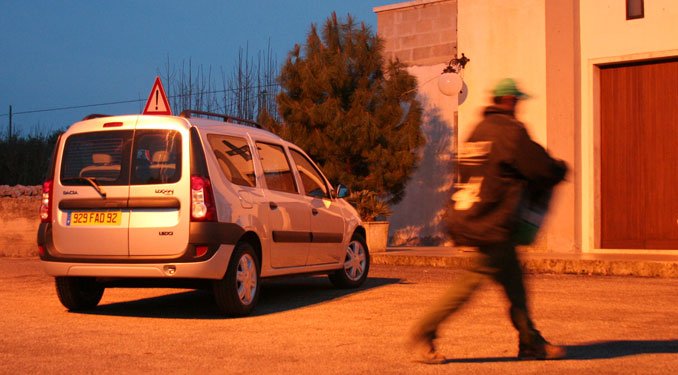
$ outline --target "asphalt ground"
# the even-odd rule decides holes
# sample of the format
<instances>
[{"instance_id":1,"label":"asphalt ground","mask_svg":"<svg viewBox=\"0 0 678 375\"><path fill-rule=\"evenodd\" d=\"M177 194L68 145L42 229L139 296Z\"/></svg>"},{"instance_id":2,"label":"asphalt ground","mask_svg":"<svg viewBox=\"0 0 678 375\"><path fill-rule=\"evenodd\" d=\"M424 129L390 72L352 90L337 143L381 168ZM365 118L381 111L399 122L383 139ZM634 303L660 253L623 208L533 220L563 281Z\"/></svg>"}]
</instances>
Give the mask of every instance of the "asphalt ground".
<instances>
[{"instance_id":1,"label":"asphalt ground","mask_svg":"<svg viewBox=\"0 0 678 375\"><path fill-rule=\"evenodd\" d=\"M364 288L348 291L334 289L325 277L306 277L269 280L263 283L262 295L255 315L234 320L219 315L210 294L203 291L172 289L107 289L99 308L88 313L70 313L58 302L51 277L45 276L36 258L0 258L0 374L36 373L43 374L161 374L436 374L440 373L491 374L678 374L678 279L548 274L528 274L527 282L534 319L539 329L551 342L566 345L570 354L568 359L556 361L516 361L516 335L509 322L506 302L499 288L493 284L485 285L461 312L442 327L439 348L450 360L446 364L434 366L414 362L404 343L411 326L462 272L458 269L412 266L374 265Z\"/></svg>"}]
</instances>

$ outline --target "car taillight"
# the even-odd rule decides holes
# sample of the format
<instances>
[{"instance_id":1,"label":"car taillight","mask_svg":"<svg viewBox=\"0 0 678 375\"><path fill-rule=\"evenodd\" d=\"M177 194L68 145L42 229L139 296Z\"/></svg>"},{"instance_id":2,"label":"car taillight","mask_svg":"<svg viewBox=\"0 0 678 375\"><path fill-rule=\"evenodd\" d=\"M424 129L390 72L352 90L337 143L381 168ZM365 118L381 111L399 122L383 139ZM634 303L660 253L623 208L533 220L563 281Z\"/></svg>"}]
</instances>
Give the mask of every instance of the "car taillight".
<instances>
[{"instance_id":1,"label":"car taillight","mask_svg":"<svg viewBox=\"0 0 678 375\"><path fill-rule=\"evenodd\" d=\"M40 218L42 223L47 223L51 222L52 212L52 199L53 181L49 180L43 183L42 192L42 196L41 205L39 211Z\"/></svg>"},{"instance_id":2,"label":"car taillight","mask_svg":"<svg viewBox=\"0 0 678 375\"><path fill-rule=\"evenodd\" d=\"M210 179L195 175L191 177L191 221L216 221L216 211L211 186Z\"/></svg>"}]
</instances>

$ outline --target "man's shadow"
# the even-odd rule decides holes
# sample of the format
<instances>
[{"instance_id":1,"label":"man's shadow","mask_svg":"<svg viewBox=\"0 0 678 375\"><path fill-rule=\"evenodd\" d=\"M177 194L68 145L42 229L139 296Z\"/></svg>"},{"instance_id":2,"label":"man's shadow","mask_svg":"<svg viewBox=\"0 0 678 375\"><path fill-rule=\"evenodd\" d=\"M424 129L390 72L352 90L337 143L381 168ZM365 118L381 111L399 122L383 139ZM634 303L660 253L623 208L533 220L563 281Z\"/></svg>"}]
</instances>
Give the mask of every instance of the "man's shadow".
<instances>
[{"instance_id":1,"label":"man's shadow","mask_svg":"<svg viewBox=\"0 0 678 375\"><path fill-rule=\"evenodd\" d=\"M583 360L594 359L607 359L634 355L643 354L673 354L678 353L678 340L621 340L619 341L606 341L567 346L567 359L574 359Z\"/></svg>"},{"instance_id":2,"label":"man's shadow","mask_svg":"<svg viewBox=\"0 0 678 375\"><path fill-rule=\"evenodd\" d=\"M620 340L618 341L606 341L564 346L567 350L567 356L562 360L584 360L607 359L636 355L647 354L674 354L678 353L678 340ZM466 358L458 359L450 358L445 363L476 363L499 362L507 362L518 361L517 357L485 357L483 358Z\"/></svg>"}]
</instances>

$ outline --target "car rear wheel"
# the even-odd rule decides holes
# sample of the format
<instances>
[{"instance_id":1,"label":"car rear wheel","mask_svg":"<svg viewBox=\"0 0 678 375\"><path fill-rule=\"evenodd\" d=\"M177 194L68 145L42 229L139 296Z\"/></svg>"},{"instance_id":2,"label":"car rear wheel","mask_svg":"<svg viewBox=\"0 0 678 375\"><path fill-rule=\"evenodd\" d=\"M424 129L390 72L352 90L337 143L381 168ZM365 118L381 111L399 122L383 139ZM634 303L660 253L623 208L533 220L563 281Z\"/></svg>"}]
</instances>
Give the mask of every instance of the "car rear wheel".
<instances>
[{"instance_id":1,"label":"car rear wheel","mask_svg":"<svg viewBox=\"0 0 678 375\"><path fill-rule=\"evenodd\" d=\"M352 238L346 249L346 253L342 269L336 271L329 275L329 279L336 287L343 288L356 288L362 285L367 278L370 264L369 252L364 238L360 233L355 233Z\"/></svg>"},{"instance_id":2,"label":"car rear wheel","mask_svg":"<svg viewBox=\"0 0 678 375\"><path fill-rule=\"evenodd\" d=\"M225 275L221 280L214 281L213 288L216 303L221 311L225 314L231 316L245 316L250 314L253 310L257 302L259 295L259 261L253 248L249 243L241 242L235 248Z\"/></svg>"},{"instance_id":3,"label":"car rear wheel","mask_svg":"<svg viewBox=\"0 0 678 375\"><path fill-rule=\"evenodd\" d=\"M97 282L95 278L85 277L55 277L55 283L58 297L63 306L67 308L71 311L79 311L91 309L97 306L101 299L105 290L104 286Z\"/></svg>"}]
</instances>

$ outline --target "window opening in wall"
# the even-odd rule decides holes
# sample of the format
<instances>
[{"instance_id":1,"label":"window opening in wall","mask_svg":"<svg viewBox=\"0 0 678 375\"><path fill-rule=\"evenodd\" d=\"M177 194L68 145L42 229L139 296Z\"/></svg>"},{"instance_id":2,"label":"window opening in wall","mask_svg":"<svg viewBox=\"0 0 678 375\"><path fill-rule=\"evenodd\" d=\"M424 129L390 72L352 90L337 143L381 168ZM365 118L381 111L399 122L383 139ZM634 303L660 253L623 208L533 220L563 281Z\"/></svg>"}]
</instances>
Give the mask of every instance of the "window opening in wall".
<instances>
[{"instance_id":1,"label":"window opening in wall","mask_svg":"<svg viewBox=\"0 0 678 375\"><path fill-rule=\"evenodd\" d=\"M635 19L644 18L644 0L626 0L626 19L628 20Z\"/></svg>"}]
</instances>

